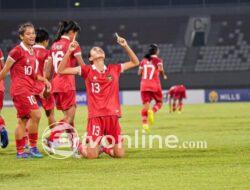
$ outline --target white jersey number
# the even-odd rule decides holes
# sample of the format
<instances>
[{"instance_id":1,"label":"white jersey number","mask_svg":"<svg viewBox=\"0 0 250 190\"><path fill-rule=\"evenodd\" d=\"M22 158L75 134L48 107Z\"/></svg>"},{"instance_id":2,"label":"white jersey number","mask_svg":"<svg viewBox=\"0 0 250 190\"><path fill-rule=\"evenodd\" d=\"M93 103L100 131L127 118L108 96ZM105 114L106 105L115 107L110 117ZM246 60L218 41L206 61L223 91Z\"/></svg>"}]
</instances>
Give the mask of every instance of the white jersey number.
<instances>
[{"instance_id":1,"label":"white jersey number","mask_svg":"<svg viewBox=\"0 0 250 190\"><path fill-rule=\"evenodd\" d=\"M101 130L100 126L93 125L92 131L92 135L97 136L101 135L100 134L100 128Z\"/></svg>"},{"instance_id":2,"label":"white jersey number","mask_svg":"<svg viewBox=\"0 0 250 190\"><path fill-rule=\"evenodd\" d=\"M153 77L155 70L155 69L154 65L144 65L143 68L143 79L147 79L151 80Z\"/></svg>"},{"instance_id":3,"label":"white jersey number","mask_svg":"<svg viewBox=\"0 0 250 190\"><path fill-rule=\"evenodd\" d=\"M58 71L58 66L59 62L61 62L64 56L64 52L62 51L56 51L58 52L53 52L52 55L54 69L57 74Z\"/></svg>"},{"instance_id":4,"label":"white jersey number","mask_svg":"<svg viewBox=\"0 0 250 190\"><path fill-rule=\"evenodd\" d=\"M32 75L32 66L24 66L24 74L29 76Z\"/></svg>"},{"instance_id":5,"label":"white jersey number","mask_svg":"<svg viewBox=\"0 0 250 190\"><path fill-rule=\"evenodd\" d=\"M27 97L31 105L33 105L37 104L37 102L34 96L29 96Z\"/></svg>"},{"instance_id":6,"label":"white jersey number","mask_svg":"<svg viewBox=\"0 0 250 190\"><path fill-rule=\"evenodd\" d=\"M92 89L92 93L99 93L101 89L100 88L100 84L98 83L91 83Z\"/></svg>"}]
</instances>

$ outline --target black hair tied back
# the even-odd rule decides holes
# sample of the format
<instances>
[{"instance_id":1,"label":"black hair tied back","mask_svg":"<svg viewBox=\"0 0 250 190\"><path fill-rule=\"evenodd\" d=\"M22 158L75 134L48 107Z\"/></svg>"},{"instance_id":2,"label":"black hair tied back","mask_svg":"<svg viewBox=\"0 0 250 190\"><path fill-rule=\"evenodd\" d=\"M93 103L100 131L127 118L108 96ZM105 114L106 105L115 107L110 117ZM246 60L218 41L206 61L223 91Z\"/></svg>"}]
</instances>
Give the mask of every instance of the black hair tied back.
<instances>
[{"instance_id":1,"label":"black hair tied back","mask_svg":"<svg viewBox=\"0 0 250 190\"><path fill-rule=\"evenodd\" d=\"M58 41L61 37L62 35L66 34L70 31L79 32L81 29L77 22L70 20L72 21L62 21L60 22L58 27L57 34L56 34L54 42Z\"/></svg>"},{"instance_id":2,"label":"black hair tied back","mask_svg":"<svg viewBox=\"0 0 250 190\"><path fill-rule=\"evenodd\" d=\"M155 44L151 44L147 53L148 54L145 54L144 58L149 59L147 60L151 60L151 56L157 54L158 49L159 49L157 45Z\"/></svg>"}]
</instances>

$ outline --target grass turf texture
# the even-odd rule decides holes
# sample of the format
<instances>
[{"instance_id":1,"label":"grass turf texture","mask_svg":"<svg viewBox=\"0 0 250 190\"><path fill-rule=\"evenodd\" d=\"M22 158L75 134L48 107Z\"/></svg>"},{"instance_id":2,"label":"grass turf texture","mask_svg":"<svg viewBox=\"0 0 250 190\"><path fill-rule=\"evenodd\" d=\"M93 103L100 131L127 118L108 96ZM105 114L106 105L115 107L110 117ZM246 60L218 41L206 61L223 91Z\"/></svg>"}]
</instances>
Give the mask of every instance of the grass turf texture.
<instances>
[{"instance_id":1,"label":"grass turf texture","mask_svg":"<svg viewBox=\"0 0 250 190\"><path fill-rule=\"evenodd\" d=\"M162 189L175 190L180 189L184 190L199 189L207 190L234 189L241 190L250 188L250 118L249 103L243 104L221 104L191 105L185 107L185 111L182 115L174 114L168 114L166 106L157 114L155 125L152 129L152 134L167 135L173 134L177 136L180 141L189 140L206 140L208 144L208 149L166 149L168 148L158 149L156 145L153 149L127 149L125 158L117 160L104 155L99 159L95 160L77 159L56 160L46 156L42 159L17 160L15 157L14 135L13 134L16 123L14 108L4 108L2 114L5 118L10 136L10 144L8 148L4 150L0 150L0 189L7 190L11 190L15 189L22 190L53 189L105 189L109 190L128 189ZM124 133L133 135L135 129L141 129L140 116L140 106L128 106L123 108L123 117L121 121ZM86 123L86 108L82 107L78 107L76 118L76 125L80 133L83 133ZM40 128L41 130L45 128L47 123L43 113ZM61 114L57 114L57 119L59 119Z\"/></svg>"}]
</instances>

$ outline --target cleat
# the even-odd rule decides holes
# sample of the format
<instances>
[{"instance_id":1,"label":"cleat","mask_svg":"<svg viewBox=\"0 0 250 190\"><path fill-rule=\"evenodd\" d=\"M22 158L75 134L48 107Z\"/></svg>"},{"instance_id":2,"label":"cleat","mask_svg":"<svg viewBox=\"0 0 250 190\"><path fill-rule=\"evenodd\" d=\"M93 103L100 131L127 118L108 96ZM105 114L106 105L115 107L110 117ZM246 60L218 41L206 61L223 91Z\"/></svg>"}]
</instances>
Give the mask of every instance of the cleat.
<instances>
[{"instance_id":1,"label":"cleat","mask_svg":"<svg viewBox=\"0 0 250 190\"><path fill-rule=\"evenodd\" d=\"M149 125L147 124L143 124L142 126L144 131L147 133L151 132L150 131Z\"/></svg>"},{"instance_id":2,"label":"cleat","mask_svg":"<svg viewBox=\"0 0 250 190\"><path fill-rule=\"evenodd\" d=\"M4 128L0 131L0 135L1 141L0 143L2 148L6 148L7 147L9 143L8 134L7 130Z\"/></svg>"},{"instance_id":3,"label":"cleat","mask_svg":"<svg viewBox=\"0 0 250 190\"><path fill-rule=\"evenodd\" d=\"M42 158L43 156L39 151L37 148L38 147L33 147L31 148L30 149L30 156L34 158Z\"/></svg>"},{"instance_id":4,"label":"cleat","mask_svg":"<svg viewBox=\"0 0 250 190\"><path fill-rule=\"evenodd\" d=\"M19 159L26 159L30 158L30 155L28 153L24 152L25 153L17 153L16 158Z\"/></svg>"},{"instance_id":5,"label":"cleat","mask_svg":"<svg viewBox=\"0 0 250 190\"><path fill-rule=\"evenodd\" d=\"M152 124L154 123L154 113L152 109L149 109L148 112L148 119L151 125Z\"/></svg>"}]
</instances>

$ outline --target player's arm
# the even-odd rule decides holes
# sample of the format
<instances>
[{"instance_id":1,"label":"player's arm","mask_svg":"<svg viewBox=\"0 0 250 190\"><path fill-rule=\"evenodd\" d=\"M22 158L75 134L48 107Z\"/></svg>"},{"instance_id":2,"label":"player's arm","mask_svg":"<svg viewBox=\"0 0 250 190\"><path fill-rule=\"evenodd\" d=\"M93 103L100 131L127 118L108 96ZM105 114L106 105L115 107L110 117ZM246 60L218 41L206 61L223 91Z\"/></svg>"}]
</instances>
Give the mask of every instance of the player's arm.
<instances>
[{"instance_id":1,"label":"player's arm","mask_svg":"<svg viewBox=\"0 0 250 190\"><path fill-rule=\"evenodd\" d=\"M4 56L0 57L0 64L3 69L4 65L4 57L2 57Z\"/></svg>"},{"instance_id":2,"label":"player's arm","mask_svg":"<svg viewBox=\"0 0 250 190\"><path fill-rule=\"evenodd\" d=\"M48 79L40 75L37 75L36 78L36 80L43 82L44 82L44 83L46 86L46 91L49 92L51 91L51 84L48 80Z\"/></svg>"},{"instance_id":3,"label":"player's arm","mask_svg":"<svg viewBox=\"0 0 250 190\"><path fill-rule=\"evenodd\" d=\"M81 52L80 54L75 55L75 57L79 66L84 65L85 65L85 63L82 57L82 56Z\"/></svg>"},{"instance_id":4,"label":"player's arm","mask_svg":"<svg viewBox=\"0 0 250 190\"><path fill-rule=\"evenodd\" d=\"M44 65L43 71L44 75L46 78L46 79L51 80L52 76L52 72L53 62L52 57L48 57L48 58Z\"/></svg>"},{"instance_id":5,"label":"player's arm","mask_svg":"<svg viewBox=\"0 0 250 190\"><path fill-rule=\"evenodd\" d=\"M71 75L78 75L80 72L80 66L76 67L66 67L67 63L69 60L72 53L76 48L76 47L80 45L75 41L72 41L66 53L63 58L58 67L58 74Z\"/></svg>"},{"instance_id":6,"label":"player's arm","mask_svg":"<svg viewBox=\"0 0 250 190\"><path fill-rule=\"evenodd\" d=\"M164 79L164 80L168 80L166 79L168 78L165 72L162 64L159 64L158 67L159 71L161 75Z\"/></svg>"},{"instance_id":7,"label":"player's arm","mask_svg":"<svg viewBox=\"0 0 250 190\"><path fill-rule=\"evenodd\" d=\"M133 68L139 65L139 60L135 53L134 52L129 46L127 43L127 41L123 38L119 36L117 38L117 42L122 48L123 46L123 48L128 55L130 60L130 61L124 63L123 70L124 71L128 70L129 69Z\"/></svg>"},{"instance_id":8,"label":"player's arm","mask_svg":"<svg viewBox=\"0 0 250 190\"><path fill-rule=\"evenodd\" d=\"M10 57L8 57L4 66L0 73L0 81L4 79L12 66L15 62L15 60Z\"/></svg>"}]
</instances>

